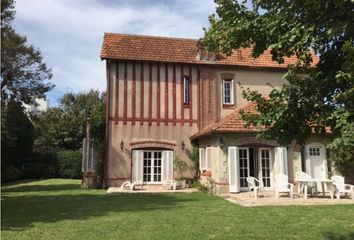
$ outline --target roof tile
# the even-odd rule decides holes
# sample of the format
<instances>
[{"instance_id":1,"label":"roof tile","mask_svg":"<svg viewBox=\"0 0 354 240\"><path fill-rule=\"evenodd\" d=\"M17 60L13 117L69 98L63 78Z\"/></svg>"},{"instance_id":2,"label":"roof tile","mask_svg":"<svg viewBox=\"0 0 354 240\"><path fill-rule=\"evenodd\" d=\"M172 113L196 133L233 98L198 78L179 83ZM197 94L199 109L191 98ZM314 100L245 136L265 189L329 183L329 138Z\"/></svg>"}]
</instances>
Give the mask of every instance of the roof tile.
<instances>
[{"instance_id":1,"label":"roof tile","mask_svg":"<svg viewBox=\"0 0 354 240\"><path fill-rule=\"evenodd\" d=\"M219 54L216 61L212 61L198 60L197 57L198 50L197 46L198 40L190 39L164 37L135 35L111 33L106 33L105 32L100 56L103 59L137 60L144 61L174 62L181 63L189 63L238 66L277 68L285 68L290 64L294 64L297 58L294 56L284 59L284 63L280 64L271 60L271 54L269 50L265 51L260 57L256 58L251 57L251 48L246 48L237 50L230 56ZM315 60L317 61L317 56Z\"/></svg>"}]
</instances>

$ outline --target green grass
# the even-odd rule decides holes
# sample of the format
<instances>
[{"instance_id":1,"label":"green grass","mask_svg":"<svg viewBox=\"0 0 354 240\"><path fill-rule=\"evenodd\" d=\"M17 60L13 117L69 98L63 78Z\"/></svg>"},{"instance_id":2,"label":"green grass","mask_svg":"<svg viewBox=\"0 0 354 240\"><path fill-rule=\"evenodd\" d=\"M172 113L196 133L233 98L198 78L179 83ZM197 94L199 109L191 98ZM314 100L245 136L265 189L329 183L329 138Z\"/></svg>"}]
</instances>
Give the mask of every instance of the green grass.
<instances>
[{"instance_id":1,"label":"green grass","mask_svg":"<svg viewBox=\"0 0 354 240\"><path fill-rule=\"evenodd\" d=\"M49 180L20 182L4 185L2 189L1 203L2 207L2 229L1 236L3 240L30 239L103 239L181 239L185 240L194 239L354 239L354 205L312 206L267 206L246 208L226 201L218 197L213 197L200 193L186 194L182 193L176 194L131 194L107 195L104 190L94 190L80 189L78 180L53 179Z\"/></svg>"}]
</instances>

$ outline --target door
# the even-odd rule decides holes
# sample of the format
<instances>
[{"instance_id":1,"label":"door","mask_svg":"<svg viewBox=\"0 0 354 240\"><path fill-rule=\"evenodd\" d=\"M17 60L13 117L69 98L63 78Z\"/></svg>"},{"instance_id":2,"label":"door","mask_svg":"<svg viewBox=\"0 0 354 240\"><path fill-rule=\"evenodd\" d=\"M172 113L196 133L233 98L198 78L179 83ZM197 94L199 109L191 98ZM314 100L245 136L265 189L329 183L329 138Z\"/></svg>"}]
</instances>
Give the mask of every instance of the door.
<instances>
[{"instance_id":1,"label":"door","mask_svg":"<svg viewBox=\"0 0 354 240\"><path fill-rule=\"evenodd\" d=\"M310 173L312 178L317 179L322 179L323 177L322 171L323 163L323 157L321 153L321 146L309 146L308 151L309 158L310 164Z\"/></svg>"},{"instance_id":2,"label":"door","mask_svg":"<svg viewBox=\"0 0 354 240\"><path fill-rule=\"evenodd\" d=\"M312 178L317 179L326 179L328 175L327 170L327 163L325 151L325 148L323 144L310 144L306 146L306 171Z\"/></svg>"},{"instance_id":3,"label":"door","mask_svg":"<svg viewBox=\"0 0 354 240\"><path fill-rule=\"evenodd\" d=\"M323 144L308 144L306 148L306 172L314 179L327 179L327 163L325 153L325 149ZM319 191L322 191L321 183L320 185L318 181L317 186Z\"/></svg>"},{"instance_id":4,"label":"door","mask_svg":"<svg viewBox=\"0 0 354 240\"><path fill-rule=\"evenodd\" d=\"M248 191L248 187L247 178L249 175L249 149L247 148L239 148L238 153L238 157L240 182L240 190L243 191Z\"/></svg>"},{"instance_id":5,"label":"door","mask_svg":"<svg viewBox=\"0 0 354 240\"><path fill-rule=\"evenodd\" d=\"M160 183L162 178L162 151L144 151L143 160L143 182L148 183Z\"/></svg>"},{"instance_id":6,"label":"door","mask_svg":"<svg viewBox=\"0 0 354 240\"><path fill-rule=\"evenodd\" d=\"M271 188L271 158L271 153L270 149L266 148L260 148L259 151L259 167L260 165L259 174L259 180L262 181L265 188Z\"/></svg>"}]
</instances>

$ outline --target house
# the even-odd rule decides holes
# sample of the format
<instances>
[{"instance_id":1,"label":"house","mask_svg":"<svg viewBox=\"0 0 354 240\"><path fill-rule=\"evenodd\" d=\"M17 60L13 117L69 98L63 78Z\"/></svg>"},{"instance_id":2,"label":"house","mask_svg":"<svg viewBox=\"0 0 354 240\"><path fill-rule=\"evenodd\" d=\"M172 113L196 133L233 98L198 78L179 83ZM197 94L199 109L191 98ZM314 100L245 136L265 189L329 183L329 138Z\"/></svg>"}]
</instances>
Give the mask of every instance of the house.
<instances>
[{"instance_id":1,"label":"house","mask_svg":"<svg viewBox=\"0 0 354 240\"><path fill-rule=\"evenodd\" d=\"M268 84L279 88L286 82L283 78L287 65L295 62L295 57L286 58L283 64L272 61L270 51L266 52L257 59L250 57L251 48L235 50L231 56L208 52L195 40L189 39L105 33L100 58L106 61L107 87L107 107L105 175L106 183L110 186L118 185L127 180L141 180L146 184L161 184L162 181L178 177L174 171L173 163L176 158L191 164L188 154L192 147L192 142L199 145L200 169L202 173L207 173L215 180L218 192L238 192L247 190L246 176L254 176L262 180L268 190L274 187L276 174L281 173L287 174L291 183L296 172L302 170L317 178L327 176L327 172L325 144L321 139L314 136L302 147L295 144L283 146L274 141L267 141L256 138L257 129L253 127L245 128L239 113L241 108L247 111L254 111L254 105L242 98L240 85L256 90L266 96L271 89ZM190 178L192 173L186 173Z\"/></svg>"},{"instance_id":2,"label":"house","mask_svg":"<svg viewBox=\"0 0 354 240\"><path fill-rule=\"evenodd\" d=\"M36 115L38 116L41 112L45 112L49 108L50 104L49 100L45 97L43 98L36 98L35 100L35 104L29 104L31 105L25 104L23 102L23 107L25 108L25 112L32 115Z\"/></svg>"}]
</instances>

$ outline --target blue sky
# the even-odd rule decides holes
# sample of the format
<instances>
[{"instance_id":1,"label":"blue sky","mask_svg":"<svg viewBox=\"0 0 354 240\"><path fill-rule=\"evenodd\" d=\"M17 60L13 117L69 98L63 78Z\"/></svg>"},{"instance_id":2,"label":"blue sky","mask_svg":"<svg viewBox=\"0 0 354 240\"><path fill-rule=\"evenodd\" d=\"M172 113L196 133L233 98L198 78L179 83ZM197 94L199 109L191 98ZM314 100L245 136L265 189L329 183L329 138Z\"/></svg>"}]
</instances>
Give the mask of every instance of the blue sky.
<instances>
[{"instance_id":1,"label":"blue sky","mask_svg":"<svg viewBox=\"0 0 354 240\"><path fill-rule=\"evenodd\" d=\"M202 28L208 26L208 16L216 11L213 0L164 0L130 0L104 1L92 0L16 0L16 9L15 28L19 33L27 36L28 41L41 51L45 62L53 69L53 76L52 82L57 86L47 95L52 106L56 105L59 98L66 92L79 92L94 89L105 90L105 68L99 57L102 40L104 32L111 32L166 36L190 38L198 38L203 36Z\"/></svg>"}]
</instances>

